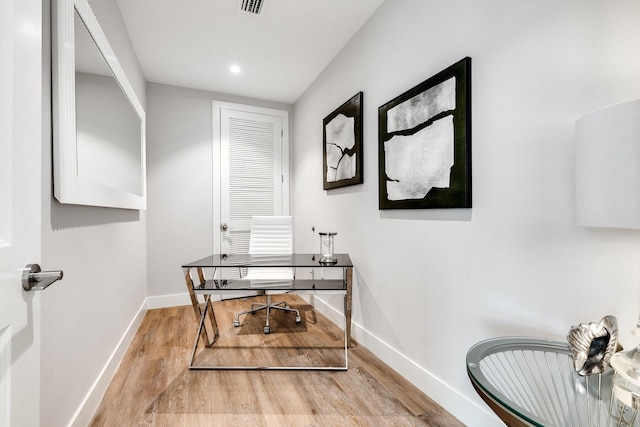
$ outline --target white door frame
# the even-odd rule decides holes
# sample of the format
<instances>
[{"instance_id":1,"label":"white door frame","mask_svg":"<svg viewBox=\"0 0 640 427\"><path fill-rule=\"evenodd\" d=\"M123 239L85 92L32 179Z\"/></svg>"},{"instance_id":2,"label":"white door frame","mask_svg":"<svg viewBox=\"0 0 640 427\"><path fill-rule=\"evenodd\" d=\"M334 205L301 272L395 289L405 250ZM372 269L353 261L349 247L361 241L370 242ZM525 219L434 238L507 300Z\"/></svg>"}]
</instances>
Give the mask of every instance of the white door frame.
<instances>
[{"instance_id":1,"label":"white door frame","mask_svg":"<svg viewBox=\"0 0 640 427\"><path fill-rule=\"evenodd\" d=\"M221 143L220 139L221 131L221 122L220 118L222 109L228 109L260 114L277 116L282 118L283 139L282 140L282 158L283 190L282 195L283 215L289 215L290 205L290 168L289 131L289 115L288 111L227 102L217 101L212 101L213 127L212 136L213 134L213 178L213 244L214 252L217 252L221 246L221 236L220 232L221 216L221 199L219 193L221 186L220 166L221 164Z\"/></svg>"},{"instance_id":2,"label":"white door frame","mask_svg":"<svg viewBox=\"0 0 640 427\"><path fill-rule=\"evenodd\" d=\"M0 268L0 426L40 426L40 308L41 298L37 292L26 292L22 289L21 274L27 264L40 262L41 252L42 200L42 159L43 87L42 83L43 59L42 30L43 2L39 0L0 0Z\"/></svg>"}]
</instances>

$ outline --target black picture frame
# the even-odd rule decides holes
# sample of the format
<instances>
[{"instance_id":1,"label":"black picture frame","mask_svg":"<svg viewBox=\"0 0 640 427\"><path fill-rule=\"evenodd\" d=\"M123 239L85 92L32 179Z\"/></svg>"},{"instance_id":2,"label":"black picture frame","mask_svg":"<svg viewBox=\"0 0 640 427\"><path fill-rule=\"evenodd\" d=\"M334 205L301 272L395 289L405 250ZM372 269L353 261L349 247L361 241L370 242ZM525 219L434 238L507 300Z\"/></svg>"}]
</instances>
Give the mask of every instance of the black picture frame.
<instances>
[{"instance_id":1,"label":"black picture frame","mask_svg":"<svg viewBox=\"0 0 640 427\"><path fill-rule=\"evenodd\" d=\"M363 102L363 92L359 92L323 119L323 189L326 190L359 184L363 183L363 151L362 146L363 124L362 120Z\"/></svg>"},{"instance_id":2,"label":"black picture frame","mask_svg":"<svg viewBox=\"0 0 640 427\"><path fill-rule=\"evenodd\" d=\"M472 208L471 143L471 57L466 57L381 106L378 111L379 127L379 209Z\"/></svg>"}]
</instances>

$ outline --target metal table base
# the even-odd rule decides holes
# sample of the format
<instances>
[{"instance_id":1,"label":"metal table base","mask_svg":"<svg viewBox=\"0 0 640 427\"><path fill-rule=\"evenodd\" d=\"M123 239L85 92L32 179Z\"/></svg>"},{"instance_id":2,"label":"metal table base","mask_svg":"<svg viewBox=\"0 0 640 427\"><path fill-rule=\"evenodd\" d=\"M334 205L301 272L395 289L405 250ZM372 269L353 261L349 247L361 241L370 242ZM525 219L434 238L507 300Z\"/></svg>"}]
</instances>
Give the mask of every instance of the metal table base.
<instances>
[{"instance_id":1,"label":"metal table base","mask_svg":"<svg viewBox=\"0 0 640 427\"><path fill-rule=\"evenodd\" d=\"M344 366L243 366L245 365L233 366L201 365L194 364L198 347L202 338L208 311L210 310L214 320L215 316L211 300L211 297L208 293L205 297L204 309L201 314L197 333L195 337L192 353L189 364L189 369L194 370L313 370L336 371L344 371L348 370L347 324L345 315L344 332ZM217 328L217 322L214 321L215 328L213 342L206 346L212 350L219 338L219 332ZM346 306L347 301L346 293L344 297Z\"/></svg>"}]
</instances>

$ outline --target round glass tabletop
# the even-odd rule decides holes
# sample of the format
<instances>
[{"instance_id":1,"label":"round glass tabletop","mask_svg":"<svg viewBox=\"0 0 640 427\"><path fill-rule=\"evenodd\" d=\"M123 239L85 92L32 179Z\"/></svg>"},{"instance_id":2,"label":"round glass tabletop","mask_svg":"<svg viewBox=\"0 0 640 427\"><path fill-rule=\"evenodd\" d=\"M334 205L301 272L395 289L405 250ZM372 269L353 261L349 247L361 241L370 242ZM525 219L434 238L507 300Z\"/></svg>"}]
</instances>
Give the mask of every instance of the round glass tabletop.
<instances>
[{"instance_id":1,"label":"round glass tabletop","mask_svg":"<svg viewBox=\"0 0 640 427\"><path fill-rule=\"evenodd\" d=\"M622 404L612 397L611 390L613 371L608 368L604 373L581 377L574 370L571 352L567 343L535 338L513 337L502 337L483 341L473 346L467 353L467 370L472 383L480 395L505 422L507 418L511 424L515 420L522 425L545 426L638 426L637 410Z\"/></svg>"}]
</instances>

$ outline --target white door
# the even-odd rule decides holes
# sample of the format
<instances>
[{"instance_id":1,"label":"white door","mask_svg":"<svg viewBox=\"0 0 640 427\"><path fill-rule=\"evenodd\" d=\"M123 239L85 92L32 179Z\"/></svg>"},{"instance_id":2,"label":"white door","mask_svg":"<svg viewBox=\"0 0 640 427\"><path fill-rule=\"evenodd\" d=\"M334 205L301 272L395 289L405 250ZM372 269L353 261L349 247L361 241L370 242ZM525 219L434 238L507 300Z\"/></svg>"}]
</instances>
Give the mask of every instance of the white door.
<instances>
[{"instance_id":1,"label":"white door","mask_svg":"<svg viewBox=\"0 0 640 427\"><path fill-rule=\"evenodd\" d=\"M255 215L289 215L289 183L288 112L284 111L213 101L214 141L214 165L220 165L214 171L214 199L214 248L221 253L244 253L248 251L251 217Z\"/></svg>"},{"instance_id":2,"label":"white door","mask_svg":"<svg viewBox=\"0 0 640 427\"><path fill-rule=\"evenodd\" d=\"M39 262L40 254L41 219L42 73L42 0L0 0L0 427L39 426L40 382L40 299L37 292L23 292L21 285L21 273L26 264Z\"/></svg>"}]
</instances>

